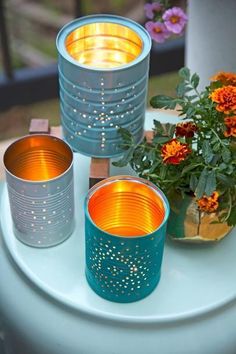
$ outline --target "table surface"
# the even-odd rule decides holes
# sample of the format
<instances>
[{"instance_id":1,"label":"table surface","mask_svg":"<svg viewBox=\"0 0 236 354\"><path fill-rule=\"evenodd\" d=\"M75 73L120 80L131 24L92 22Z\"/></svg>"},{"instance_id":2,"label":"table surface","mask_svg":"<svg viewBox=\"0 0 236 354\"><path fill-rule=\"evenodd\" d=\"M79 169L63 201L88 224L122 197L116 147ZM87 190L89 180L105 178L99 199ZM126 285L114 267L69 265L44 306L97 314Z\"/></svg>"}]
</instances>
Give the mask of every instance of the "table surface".
<instances>
[{"instance_id":1,"label":"table surface","mask_svg":"<svg viewBox=\"0 0 236 354\"><path fill-rule=\"evenodd\" d=\"M13 233L7 191L5 184L3 188L1 202L1 222L3 237L8 251L19 268L38 287L55 299L78 311L85 312L91 315L119 321L142 322L165 322L194 317L204 313L214 311L229 302L236 301L236 286L235 277L236 259L235 255L236 243L236 232L235 228L225 239L216 244L190 245L175 243L167 239L164 254L161 279L159 284L152 294L140 301L129 304L120 304L107 301L96 295L87 284L84 273L85 264L84 251L84 222L83 207L84 199L88 189L88 181L90 158L75 153L75 189L76 211L76 229L70 238L60 245L45 249L32 248L23 244L16 239ZM176 121L176 117L160 113L147 113L147 129L151 128L153 118L166 122ZM127 167L121 169L113 166L111 170L111 175L132 174L131 168Z\"/></svg>"}]
</instances>

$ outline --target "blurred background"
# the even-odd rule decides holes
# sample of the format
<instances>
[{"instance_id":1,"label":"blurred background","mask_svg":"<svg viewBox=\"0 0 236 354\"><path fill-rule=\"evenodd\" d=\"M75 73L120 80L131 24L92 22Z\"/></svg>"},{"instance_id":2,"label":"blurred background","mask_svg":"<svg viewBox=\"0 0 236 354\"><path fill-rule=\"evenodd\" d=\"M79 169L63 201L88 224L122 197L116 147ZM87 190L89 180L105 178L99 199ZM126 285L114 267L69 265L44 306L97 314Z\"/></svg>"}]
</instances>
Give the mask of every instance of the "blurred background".
<instances>
[{"instance_id":1,"label":"blurred background","mask_svg":"<svg viewBox=\"0 0 236 354\"><path fill-rule=\"evenodd\" d=\"M144 0L37 0L0 0L0 136L0 140L27 134L30 120L32 118L48 118L51 125L60 125L60 119L58 93L57 62L57 53L55 43L56 36L60 28L74 18L91 14L101 13L121 15L132 19L144 25L146 21L144 10ZM184 57L185 37L175 38L162 44L153 44L151 54L148 102L152 95L161 94L175 95L175 87L178 81L177 70L184 65ZM180 6L186 10L186 0L181 0L171 1L172 6Z\"/></svg>"}]
</instances>

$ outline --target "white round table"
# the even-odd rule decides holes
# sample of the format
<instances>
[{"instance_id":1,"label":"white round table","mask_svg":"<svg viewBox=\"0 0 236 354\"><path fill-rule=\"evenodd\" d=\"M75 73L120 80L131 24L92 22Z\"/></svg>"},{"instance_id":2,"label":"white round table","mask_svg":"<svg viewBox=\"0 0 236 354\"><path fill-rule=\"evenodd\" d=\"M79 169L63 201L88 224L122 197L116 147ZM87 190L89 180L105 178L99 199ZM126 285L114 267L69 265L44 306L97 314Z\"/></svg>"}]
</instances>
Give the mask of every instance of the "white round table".
<instances>
[{"instance_id":1,"label":"white round table","mask_svg":"<svg viewBox=\"0 0 236 354\"><path fill-rule=\"evenodd\" d=\"M88 187L89 158L75 153L75 189L76 211L76 229L70 238L58 246L45 249L32 248L21 243L14 237L7 193L5 184L1 196L1 219L0 260L0 318L2 318L5 350L7 354L154 354L186 353L191 354L236 354L236 256L236 235L235 228L227 237L217 244L205 245L190 245L174 243L167 239L165 247L161 279L159 284L152 294L143 300L129 304L120 304L107 301L96 295L87 284L84 273L85 264L84 251L84 226L83 203ZM153 118L169 121L177 119L175 117L163 114L149 113L146 118L149 129ZM111 175L133 173L129 168L119 169L112 166Z\"/></svg>"}]
</instances>

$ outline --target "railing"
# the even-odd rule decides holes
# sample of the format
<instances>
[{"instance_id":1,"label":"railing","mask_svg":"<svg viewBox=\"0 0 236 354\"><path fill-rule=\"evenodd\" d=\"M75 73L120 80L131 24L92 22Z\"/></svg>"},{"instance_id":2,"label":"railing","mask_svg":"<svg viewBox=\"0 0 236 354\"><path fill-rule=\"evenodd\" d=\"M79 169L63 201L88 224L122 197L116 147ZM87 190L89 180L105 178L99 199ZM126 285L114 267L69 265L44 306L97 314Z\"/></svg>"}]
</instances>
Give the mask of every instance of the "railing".
<instances>
[{"instance_id":1,"label":"railing","mask_svg":"<svg viewBox=\"0 0 236 354\"><path fill-rule=\"evenodd\" d=\"M27 68L14 70L12 64L10 47L9 46L9 35L7 27L5 12L4 0L0 0L0 36L2 53L3 75L0 75L0 110L3 110L15 105L21 105L58 97L58 81L57 64L51 64L45 67L33 68ZM184 38L179 38L175 40L167 42L161 45L153 45L150 62L150 76L157 75L177 70L183 66L184 62ZM82 14L81 1L75 0L75 17L80 17Z\"/></svg>"},{"instance_id":2,"label":"railing","mask_svg":"<svg viewBox=\"0 0 236 354\"><path fill-rule=\"evenodd\" d=\"M9 80L13 78L13 71L11 63L11 59L9 47L8 35L6 25L5 17L3 0L0 0L0 35L2 51L2 54L3 68L6 76Z\"/></svg>"}]
</instances>

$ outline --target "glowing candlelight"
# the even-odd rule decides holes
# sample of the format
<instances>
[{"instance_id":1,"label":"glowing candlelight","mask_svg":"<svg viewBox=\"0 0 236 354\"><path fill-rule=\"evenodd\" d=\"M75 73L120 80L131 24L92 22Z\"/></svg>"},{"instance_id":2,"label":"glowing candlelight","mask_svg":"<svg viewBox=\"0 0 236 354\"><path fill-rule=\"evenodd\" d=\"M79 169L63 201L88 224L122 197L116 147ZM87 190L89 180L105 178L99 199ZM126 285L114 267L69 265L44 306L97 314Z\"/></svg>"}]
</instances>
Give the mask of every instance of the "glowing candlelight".
<instances>
[{"instance_id":1,"label":"glowing candlelight","mask_svg":"<svg viewBox=\"0 0 236 354\"><path fill-rule=\"evenodd\" d=\"M46 181L61 175L63 173L69 168L72 162L72 152L68 145L58 138L46 135L31 135L15 141L7 150L4 157L5 168L12 174L19 178L31 181Z\"/></svg>"},{"instance_id":2,"label":"glowing candlelight","mask_svg":"<svg viewBox=\"0 0 236 354\"><path fill-rule=\"evenodd\" d=\"M88 204L88 211L94 223L103 230L111 234L122 236L138 236L150 234L155 231L164 219L165 211L163 202L160 196L151 188L147 185L135 179L133 180L123 179L104 184L104 185L97 189L95 193L91 195Z\"/></svg>"},{"instance_id":3,"label":"glowing candlelight","mask_svg":"<svg viewBox=\"0 0 236 354\"><path fill-rule=\"evenodd\" d=\"M141 52L143 45L140 36L133 30L126 26L114 23L106 22L98 22L96 23L91 23L80 27L71 32L66 39L66 49L71 56L81 64L97 68L113 68L130 62L137 58Z\"/></svg>"}]
</instances>

